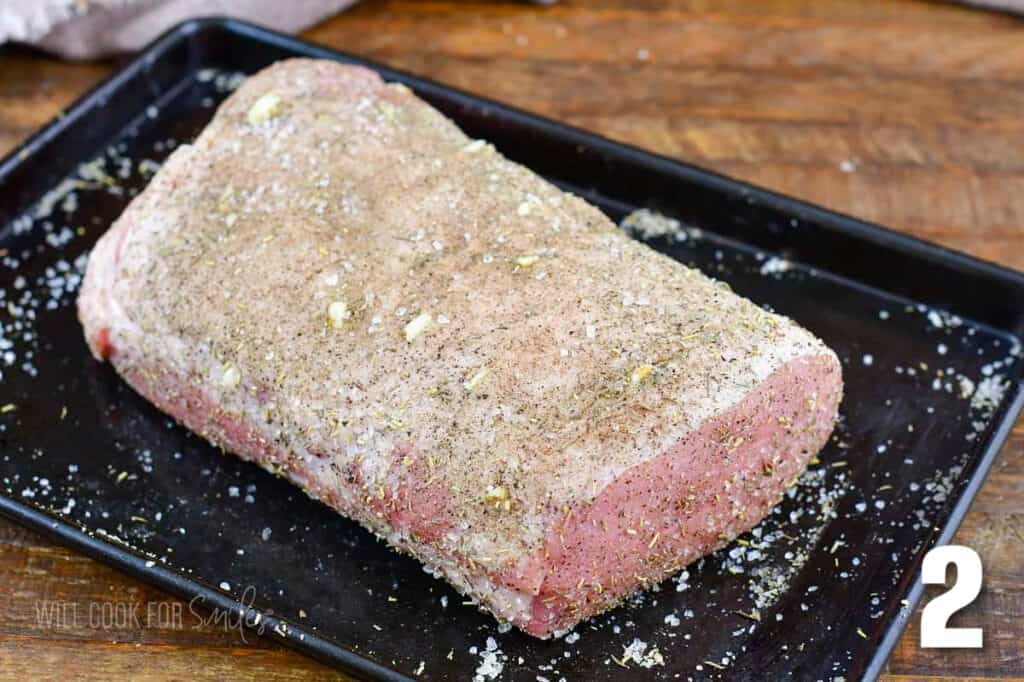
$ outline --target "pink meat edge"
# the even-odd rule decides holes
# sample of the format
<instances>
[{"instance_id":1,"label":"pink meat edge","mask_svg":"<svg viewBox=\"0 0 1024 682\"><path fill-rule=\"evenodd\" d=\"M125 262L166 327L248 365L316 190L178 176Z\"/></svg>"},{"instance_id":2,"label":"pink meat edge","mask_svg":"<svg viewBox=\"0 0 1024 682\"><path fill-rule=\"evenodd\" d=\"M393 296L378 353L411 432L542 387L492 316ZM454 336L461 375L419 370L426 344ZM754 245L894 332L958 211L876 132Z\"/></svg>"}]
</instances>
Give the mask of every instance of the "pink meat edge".
<instances>
[{"instance_id":1,"label":"pink meat edge","mask_svg":"<svg viewBox=\"0 0 1024 682\"><path fill-rule=\"evenodd\" d=\"M627 596L667 578L700 557L715 551L759 523L800 475L811 458L825 445L833 429L842 395L841 367L833 352L802 356L786 363L735 406L708 421L660 455L621 474L590 503L575 506L555 525L538 557L513 576L491 576L494 580L533 595L529 621L513 623L529 634L543 639L567 631L579 622L618 605Z\"/></svg>"}]
</instances>

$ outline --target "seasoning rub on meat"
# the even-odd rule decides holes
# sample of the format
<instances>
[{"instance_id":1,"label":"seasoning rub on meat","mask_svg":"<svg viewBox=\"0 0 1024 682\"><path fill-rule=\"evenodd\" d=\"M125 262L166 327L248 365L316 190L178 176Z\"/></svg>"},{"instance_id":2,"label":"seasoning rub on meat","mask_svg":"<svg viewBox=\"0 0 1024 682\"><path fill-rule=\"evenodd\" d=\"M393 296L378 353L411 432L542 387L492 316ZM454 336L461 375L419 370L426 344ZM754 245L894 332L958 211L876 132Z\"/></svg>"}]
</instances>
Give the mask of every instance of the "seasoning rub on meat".
<instances>
[{"instance_id":1,"label":"seasoning rub on meat","mask_svg":"<svg viewBox=\"0 0 1024 682\"><path fill-rule=\"evenodd\" d=\"M410 553L497 616L540 638L568 629L728 542L761 520L831 434L842 390L841 366L832 350L792 321L764 310L703 275L628 238L597 209L560 190L462 131L400 84L386 84L368 69L312 60L288 60L247 79L193 144L180 147L94 248L79 301L79 314L92 353L108 361L141 394L209 441L286 477L316 498Z\"/></svg>"}]
</instances>

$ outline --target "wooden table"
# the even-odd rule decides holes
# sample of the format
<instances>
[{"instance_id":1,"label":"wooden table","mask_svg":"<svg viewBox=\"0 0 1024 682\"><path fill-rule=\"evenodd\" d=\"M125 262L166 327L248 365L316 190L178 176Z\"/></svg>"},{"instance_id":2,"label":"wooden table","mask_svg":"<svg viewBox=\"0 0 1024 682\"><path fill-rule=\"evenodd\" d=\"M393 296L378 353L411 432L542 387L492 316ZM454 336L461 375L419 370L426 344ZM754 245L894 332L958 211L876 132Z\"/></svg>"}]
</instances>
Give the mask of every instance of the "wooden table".
<instances>
[{"instance_id":1,"label":"wooden table","mask_svg":"<svg viewBox=\"0 0 1024 682\"><path fill-rule=\"evenodd\" d=\"M1024 21L1006 16L911 0L602 0L563 3L549 8L502 2L439 2L369 2L307 33L310 39L357 53L640 146L686 160L1013 267L1024 269ZM207 628L137 627L130 621L112 629L43 627L35 610L40 600L63 600L87 614L90 604L153 603L175 600L6 522L0 521L0 676L30 680L41 674L104 680L133 676L183 678L307 679L337 677L333 672L264 638ZM985 627L985 650L920 650L915 621L890 659L887 680L991 679L1024 676L1024 427L1019 423L956 540L979 551L986 569L983 595L955 622ZM22 51L0 51L0 152L6 151L116 67L113 63L70 65Z\"/></svg>"}]
</instances>

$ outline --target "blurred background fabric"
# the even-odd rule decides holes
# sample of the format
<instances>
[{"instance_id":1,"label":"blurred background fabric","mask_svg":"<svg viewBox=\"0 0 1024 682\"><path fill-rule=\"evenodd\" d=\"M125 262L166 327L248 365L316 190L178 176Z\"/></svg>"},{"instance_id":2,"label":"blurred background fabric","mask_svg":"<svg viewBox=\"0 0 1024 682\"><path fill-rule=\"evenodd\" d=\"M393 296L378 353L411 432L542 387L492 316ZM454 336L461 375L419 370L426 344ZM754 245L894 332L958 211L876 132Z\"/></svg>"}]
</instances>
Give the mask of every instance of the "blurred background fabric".
<instances>
[{"instance_id":1,"label":"blurred background fabric","mask_svg":"<svg viewBox=\"0 0 1024 682\"><path fill-rule=\"evenodd\" d=\"M248 20L286 32L300 31L354 4L355 0L0 0L0 43L11 41L31 44L70 59L88 59L138 50L168 28L188 18L203 16L226 15Z\"/></svg>"},{"instance_id":2,"label":"blurred background fabric","mask_svg":"<svg viewBox=\"0 0 1024 682\"><path fill-rule=\"evenodd\" d=\"M185 19L204 16L226 15L244 19L285 32L298 32L354 4L358 0L0 0L0 44L10 41L32 44L66 58L82 60L138 50L165 30ZM964 4L1024 14L1024 0L954 0ZM557 0L531 0L539 4L552 4Z\"/></svg>"}]
</instances>

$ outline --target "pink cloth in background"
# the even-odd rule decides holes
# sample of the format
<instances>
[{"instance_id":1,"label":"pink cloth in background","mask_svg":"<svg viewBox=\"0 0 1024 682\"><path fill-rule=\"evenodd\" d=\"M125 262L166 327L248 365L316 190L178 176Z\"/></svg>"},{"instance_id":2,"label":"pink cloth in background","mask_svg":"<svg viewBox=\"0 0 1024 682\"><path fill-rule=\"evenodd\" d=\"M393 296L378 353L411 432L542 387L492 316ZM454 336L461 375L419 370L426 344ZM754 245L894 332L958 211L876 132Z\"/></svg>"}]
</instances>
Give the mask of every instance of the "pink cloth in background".
<instances>
[{"instance_id":1,"label":"pink cloth in background","mask_svg":"<svg viewBox=\"0 0 1024 682\"><path fill-rule=\"evenodd\" d=\"M90 59L110 54L135 51L178 22L194 17L224 15L245 19L286 32L300 31L354 4L355 0L0 0L0 43L11 41L29 43L70 59ZM963 3L1024 14L1024 0L953 0ZM532 0L546 5L557 0Z\"/></svg>"},{"instance_id":2,"label":"pink cloth in background","mask_svg":"<svg viewBox=\"0 0 1024 682\"><path fill-rule=\"evenodd\" d=\"M138 50L165 30L185 19L204 16L229 15L287 32L298 32L354 4L355 0L0 0L0 43L11 41L30 43L70 59L89 59L111 54Z\"/></svg>"}]
</instances>

